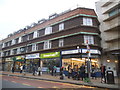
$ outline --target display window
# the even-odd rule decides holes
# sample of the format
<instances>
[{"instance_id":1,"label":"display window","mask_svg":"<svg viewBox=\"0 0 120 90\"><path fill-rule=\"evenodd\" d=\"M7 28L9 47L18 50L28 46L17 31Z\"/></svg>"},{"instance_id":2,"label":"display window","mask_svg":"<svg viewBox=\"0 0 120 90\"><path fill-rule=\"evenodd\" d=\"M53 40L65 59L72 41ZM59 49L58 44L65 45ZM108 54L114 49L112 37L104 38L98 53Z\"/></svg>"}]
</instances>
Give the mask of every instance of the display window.
<instances>
[{"instance_id":1,"label":"display window","mask_svg":"<svg viewBox=\"0 0 120 90\"><path fill-rule=\"evenodd\" d=\"M80 68L80 67L83 63L85 65L87 63L85 63L87 60L87 58L81 58L83 59L75 58L68 58L66 59L62 59L62 66L64 66L65 70L68 70L68 65L71 65L72 69L75 69ZM99 68L99 64L100 66L98 59L91 59L91 66L97 66L95 67Z\"/></svg>"}]
</instances>

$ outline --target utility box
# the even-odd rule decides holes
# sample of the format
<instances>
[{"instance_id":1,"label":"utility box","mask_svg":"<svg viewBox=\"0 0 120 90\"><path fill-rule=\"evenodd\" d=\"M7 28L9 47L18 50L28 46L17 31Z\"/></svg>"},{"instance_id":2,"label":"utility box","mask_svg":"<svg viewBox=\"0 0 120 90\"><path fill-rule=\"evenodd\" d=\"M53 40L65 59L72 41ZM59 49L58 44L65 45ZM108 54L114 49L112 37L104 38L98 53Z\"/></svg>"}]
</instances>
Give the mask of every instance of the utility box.
<instances>
[{"instance_id":1,"label":"utility box","mask_svg":"<svg viewBox=\"0 0 120 90\"><path fill-rule=\"evenodd\" d=\"M113 71L110 70L106 72L106 74L107 84L115 84L114 78L114 74Z\"/></svg>"}]
</instances>

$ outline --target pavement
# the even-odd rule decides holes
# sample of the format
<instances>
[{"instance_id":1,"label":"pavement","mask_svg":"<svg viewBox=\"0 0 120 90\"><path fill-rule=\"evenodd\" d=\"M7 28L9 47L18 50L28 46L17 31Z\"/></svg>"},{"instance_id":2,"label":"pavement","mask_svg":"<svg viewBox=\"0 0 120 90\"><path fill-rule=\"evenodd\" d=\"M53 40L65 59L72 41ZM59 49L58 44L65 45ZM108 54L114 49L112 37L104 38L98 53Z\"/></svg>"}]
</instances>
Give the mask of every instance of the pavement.
<instances>
[{"instance_id":1,"label":"pavement","mask_svg":"<svg viewBox=\"0 0 120 90\"><path fill-rule=\"evenodd\" d=\"M4 74L2 75L16 76L20 77L33 79L44 80L58 82L67 83L79 85L91 86L92 87L104 88L113 90L114 89L118 90L119 89L120 90L120 87L118 83L118 78L115 78L115 84L113 84L101 83L101 78L93 79L91 79L91 82L86 82L79 80L73 80L72 78L70 79L67 78L67 76L65 76L64 80L60 80L60 76L56 75L58 76L52 76L49 74L43 74L40 76L37 75L33 76L32 73L26 73L26 75L22 74L24 73L20 74L19 72L12 73L12 72L1 71L0 73Z\"/></svg>"}]
</instances>

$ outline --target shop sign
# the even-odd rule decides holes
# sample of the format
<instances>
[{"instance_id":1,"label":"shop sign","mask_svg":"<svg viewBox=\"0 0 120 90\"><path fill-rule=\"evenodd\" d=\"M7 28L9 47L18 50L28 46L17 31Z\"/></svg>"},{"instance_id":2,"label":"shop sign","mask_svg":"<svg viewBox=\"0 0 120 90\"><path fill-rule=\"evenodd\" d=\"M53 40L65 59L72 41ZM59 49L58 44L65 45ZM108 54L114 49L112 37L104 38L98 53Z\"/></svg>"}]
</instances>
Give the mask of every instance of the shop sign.
<instances>
[{"instance_id":1,"label":"shop sign","mask_svg":"<svg viewBox=\"0 0 120 90\"><path fill-rule=\"evenodd\" d=\"M40 58L39 55L39 53L35 53L37 54L32 54L26 55L26 59L31 59Z\"/></svg>"},{"instance_id":2,"label":"shop sign","mask_svg":"<svg viewBox=\"0 0 120 90\"><path fill-rule=\"evenodd\" d=\"M90 53L95 54L101 54L99 50L90 49ZM87 51L87 49L82 49L82 53L86 53Z\"/></svg>"},{"instance_id":3,"label":"shop sign","mask_svg":"<svg viewBox=\"0 0 120 90\"><path fill-rule=\"evenodd\" d=\"M60 57L60 52L52 52L50 53L46 53L40 54L40 58L51 58Z\"/></svg>"},{"instance_id":4,"label":"shop sign","mask_svg":"<svg viewBox=\"0 0 120 90\"><path fill-rule=\"evenodd\" d=\"M13 58L13 61L24 61L24 56L17 56Z\"/></svg>"},{"instance_id":5,"label":"shop sign","mask_svg":"<svg viewBox=\"0 0 120 90\"><path fill-rule=\"evenodd\" d=\"M5 61L12 61L12 58L6 58Z\"/></svg>"},{"instance_id":6,"label":"shop sign","mask_svg":"<svg viewBox=\"0 0 120 90\"><path fill-rule=\"evenodd\" d=\"M62 51L62 55L68 54L81 53L81 49L78 50L77 48L76 50L72 50Z\"/></svg>"}]
</instances>

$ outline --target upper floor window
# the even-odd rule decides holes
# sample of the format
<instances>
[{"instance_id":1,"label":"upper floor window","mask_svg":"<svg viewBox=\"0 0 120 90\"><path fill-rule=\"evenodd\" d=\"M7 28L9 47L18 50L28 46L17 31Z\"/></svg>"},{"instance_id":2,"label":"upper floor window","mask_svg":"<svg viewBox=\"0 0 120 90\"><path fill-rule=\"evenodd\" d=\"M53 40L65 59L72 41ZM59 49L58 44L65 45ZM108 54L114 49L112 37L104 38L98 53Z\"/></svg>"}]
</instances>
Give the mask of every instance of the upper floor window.
<instances>
[{"instance_id":1,"label":"upper floor window","mask_svg":"<svg viewBox=\"0 0 120 90\"><path fill-rule=\"evenodd\" d=\"M20 54L20 50L22 49L18 48L17 49L17 54Z\"/></svg>"},{"instance_id":2,"label":"upper floor window","mask_svg":"<svg viewBox=\"0 0 120 90\"><path fill-rule=\"evenodd\" d=\"M13 46L15 44L15 40L13 38L12 43Z\"/></svg>"},{"instance_id":3,"label":"upper floor window","mask_svg":"<svg viewBox=\"0 0 120 90\"><path fill-rule=\"evenodd\" d=\"M36 44L33 44L32 47L32 51L36 51Z\"/></svg>"},{"instance_id":4,"label":"upper floor window","mask_svg":"<svg viewBox=\"0 0 120 90\"><path fill-rule=\"evenodd\" d=\"M59 30L63 30L64 28L64 23L60 23L62 24L59 24Z\"/></svg>"},{"instance_id":5,"label":"upper floor window","mask_svg":"<svg viewBox=\"0 0 120 90\"><path fill-rule=\"evenodd\" d=\"M83 17L83 25L93 26L91 25L93 25L92 18L89 18Z\"/></svg>"},{"instance_id":6,"label":"upper floor window","mask_svg":"<svg viewBox=\"0 0 120 90\"><path fill-rule=\"evenodd\" d=\"M50 49L51 47L51 41L45 41L44 44L44 49Z\"/></svg>"},{"instance_id":7,"label":"upper floor window","mask_svg":"<svg viewBox=\"0 0 120 90\"><path fill-rule=\"evenodd\" d=\"M115 15L119 13L120 13L120 9L117 8L109 12L109 15L110 17Z\"/></svg>"},{"instance_id":8,"label":"upper floor window","mask_svg":"<svg viewBox=\"0 0 120 90\"><path fill-rule=\"evenodd\" d=\"M87 43L90 44L94 44L94 37L93 36L85 35L84 36L84 43L87 44Z\"/></svg>"},{"instance_id":9,"label":"upper floor window","mask_svg":"<svg viewBox=\"0 0 120 90\"><path fill-rule=\"evenodd\" d=\"M63 47L64 43L64 39L59 39L59 47Z\"/></svg>"},{"instance_id":10,"label":"upper floor window","mask_svg":"<svg viewBox=\"0 0 120 90\"><path fill-rule=\"evenodd\" d=\"M18 42L20 43L22 39L23 38L19 37L19 41Z\"/></svg>"},{"instance_id":11,"label":"upper floor window","mask_svg":"<svg viewBox=\"0 0 120 90\"><path fill-rule=\"evenodd\" d=\"M52 32L52 27L49 27L45 28L45 35L53 33Z\"/></svg>"},{"instance_id":12,"label":"upper floor window","mask_svg":"<svg viewBox=\"0 0 120 90\"><path fill-rule=\"evenodd\" d=\"M33 38L37 38L37 31L35 31L33 35Z\"/></svg>"}]
</instances>

